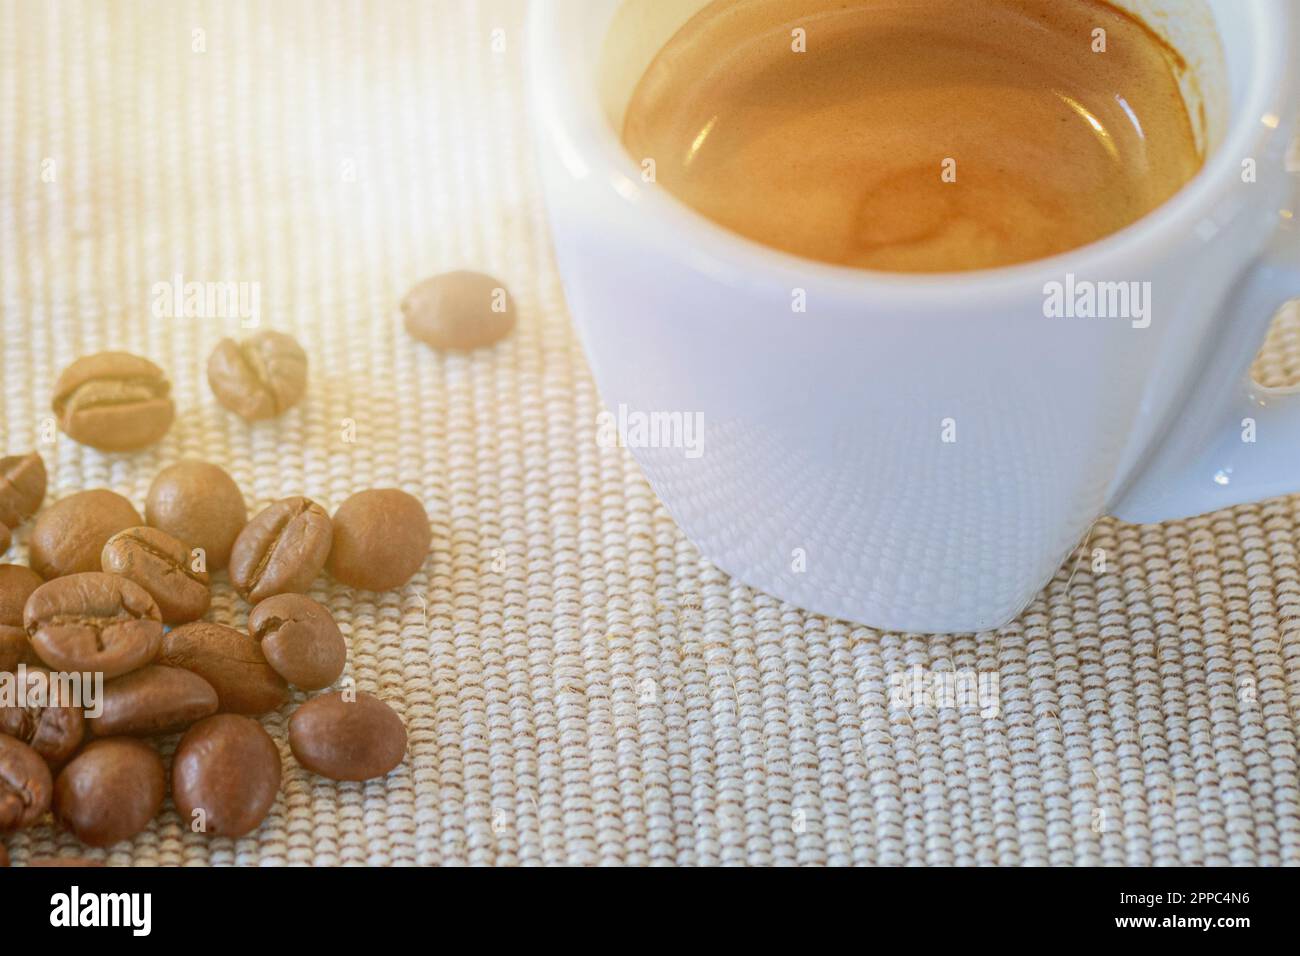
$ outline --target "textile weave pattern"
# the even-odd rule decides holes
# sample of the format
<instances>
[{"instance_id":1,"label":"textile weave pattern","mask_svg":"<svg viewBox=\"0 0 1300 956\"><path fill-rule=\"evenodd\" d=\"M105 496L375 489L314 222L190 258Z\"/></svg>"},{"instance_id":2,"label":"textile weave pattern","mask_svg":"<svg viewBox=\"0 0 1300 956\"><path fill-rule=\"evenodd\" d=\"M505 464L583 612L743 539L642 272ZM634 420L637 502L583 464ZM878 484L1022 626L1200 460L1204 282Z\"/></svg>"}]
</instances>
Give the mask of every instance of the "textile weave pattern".
<instances>
[{"instance_id":1,"label":"textile weave pattern","mask_svg":"<svg viewBox=\"0 0 1300 956\"><path fill-rule=\"evenodd\" d=\"M143 835L95 855L113 864L1300 864L1300 578L1298 497L1154 527L1103 520L1019 621L996 633L934 637L884 633L811 615L733 581L706 562L676 528L626 452L595 443L599 401L564 305L539 191L524 82L524 3L511 0L225 3L0 1L0 451L41 450L50 469L50 501L88 487L113 487L141 507L152 476L178 457L204 457L228 468L254 507L300 492L332 509L361 487L400 486L427 503L435 545L426 567L401 591L373 596L321 578L312 594L333 609L351 646L347 676L394 704L411 733L408 760L385 780L339 785L303 772L287 750L287 710L264 721L284 753L284 793L261 829L238 841L191 834L171 805ZM174 316L158 306L156 288L176 279L257 283L262 325L294 333L311 356L308 398L283 418L251 427L220 408L204 381L204 361L219 338L244 334L239 316ZM75 356L110 347L147 355L173 379L179 418L162 444L134 455L106 455L44 433L54 378ZM457 266L492 272L510 287L521 321L496 349L441 356L405 335L396 303L416 279ZM895 682L917 670L995 676L997 706L898 706ZM1268 385L1300 379L1300 322L1292 310L1277 325L1256 370ZM13 859L84 852L70 836L44 826L7 839ZM242 627L248 610L220 576L210 618ZM4 560L26 562L26 528Z\"/></svg>"}]
</instances>

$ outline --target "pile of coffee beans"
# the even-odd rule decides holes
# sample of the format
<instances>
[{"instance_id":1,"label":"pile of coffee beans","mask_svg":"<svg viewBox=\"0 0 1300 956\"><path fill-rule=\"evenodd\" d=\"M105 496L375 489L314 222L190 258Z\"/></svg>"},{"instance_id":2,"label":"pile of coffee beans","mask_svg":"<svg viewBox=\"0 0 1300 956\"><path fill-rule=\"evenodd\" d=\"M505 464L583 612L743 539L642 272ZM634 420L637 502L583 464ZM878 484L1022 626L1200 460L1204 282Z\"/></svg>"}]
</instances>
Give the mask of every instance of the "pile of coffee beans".
<instances>
[{"instance_id":1,"label":"pile of coffee beans","mask_svg":"<svg viewBox=\"0 0 1300 956\"><path fill-rule=\"evenodd\" d=\"M6 528L36 516L28 539L31 568L0 564L0 670L16 674L21 663L30 683L54 674L102 674L105 681L100 713L87 717L80 706L0 706L0 834L52 820L90 847L107 847L140 833L160 811L169 792L186 825L199 832L232 837L248 834L263 822L279 794L282 772L279 748L255 718L280 710L290 701L291 687L314 692L336 684L346 665L348 644L329 610L305 594L325 568L344 584L376 590L400 587L422 566L432 541L428 517L420 501L397 489L372 489L352 495L331 516L320 504L301 496L280 499L249 519L241 490L222 468L207 462L181 461L163 470L150 486L143 519L129 500L103 488L77 492L38 512L47 484L42 458L36 453L0 461L0 514ZM400 764L406 752L406 729L390 705L364 692L347 689L317 696L296 709L289 722L289 747L304 769L338 781L359 781L383 776ZM244 627L203 619L210 609L212 574L228 567L231 584L252 605ZM80 372L75 379L102 383L94 391L72 389L76 414L113 415L107 376ZM181 732L169 770L149 739ZM128 401L157 402L159 392L134 382L123 388Z\"/></svg>"},{"instance_id":2,"label":"pile of coffee beans","mask_svg":"<svg viewBox=\"0 0 1300 956\"><path fill-rule=\"evenodd\" d=\"M0 705L0 834L52 820L90 847L107 847L140 833L162 809L168 790L184 822L197 832L234 837L256 830L275 804L283 774L278 747L256 718L286 706L291 688L318 692L338 682L346 665L348 645L329 610L305 595L322 570L354 589L385 590L401 587L423 565L433 536L421 502L398 489L363 489L345 500L333 515L305 496L282 497L249 519L243 494L232 478L216 464L186 459L166 467L152 481L142 517L129 500L107 489L90 489L65 497L38 514L48 484L44 462L36 452L0 458L0 555L11 546L12 531L35 516L28 540L30 567L0 563L0 672L16 675L21 665L33 689L53 674L101 673L105 682L100 712L89 718L75 701L27 707ZM175 419L170 380L155 363L127 352L103 352L74 361L55 382L52 409L59 428L74 440L107 452L135 451L161 440ZM408 738L402 720L384 700L349 688L320 694L298 707L289 720L289 748L302 768L336 781L361 781L384 776L404 760ZM416 285L400 303L405 327L413 337L439 350L470 350L490 346L508 335L516 321L513 303L501 282L482 273L461 271L435 276ZM309 360L299 343L283 332L261 331L240 342L222 339L206 363L209 386L221 405L250 422L276 417L304 400ZM209 620L212 576L222 572L251 607L244 628ZM179 733L169 771L150 739ZM100 865L82 858L29 861L34 866ZM9 865L8 852L0 842L0 867Z\"/></svg>"}]
</instances>

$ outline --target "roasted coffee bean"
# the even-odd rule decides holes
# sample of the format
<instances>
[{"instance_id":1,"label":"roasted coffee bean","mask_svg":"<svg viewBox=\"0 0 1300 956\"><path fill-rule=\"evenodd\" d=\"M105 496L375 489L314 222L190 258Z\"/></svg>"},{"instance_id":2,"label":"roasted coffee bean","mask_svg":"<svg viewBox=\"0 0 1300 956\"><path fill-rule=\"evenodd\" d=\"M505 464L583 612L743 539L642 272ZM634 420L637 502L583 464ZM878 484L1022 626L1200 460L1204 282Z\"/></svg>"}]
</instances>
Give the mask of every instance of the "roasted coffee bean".
<instances>
[{"instance_id":1,"label":"roasted coffee bean","mask_svg":"<svg viewBox=\"0 0 1300 956\"><path fill-rule=\"evenodd\" d=\"M24 456L11 456L0 458L0 523L11 529L15 529L38 510L46 493L47 476L43 460L38 453L32 452Z\"/></svg>"},{"instance_id":2,"label":"roasted coffee bean","mask_svg":"<svg viewBox=\"0 0 1300 956\"><path fill-rule=\"evenodd\" d=\"M230 714L219 714L199 722L183 736L177 747L172 767L172 794L184 825L194 830L216 836L238 837L254 830L267 816L279 792L282 774L281 758L275 743L259 723L246 717Z\"/></svg>"},{"instance_id":3,"label":"roasted coffee bean","mask_svg":"<svg viewBox=\"0 0 1300 956\"><path fill-rule=\"evenodd\" d=\"M240 594L252 604L281 593L300 593L306 591L321 571L329 554L332 540L331 522L327 513L321 506L304 497L291 497L277 500L255 516L240 533L232 549L229 568L231 581Z\"/></svg>"},{"instance_id":4,"label":"roasted coffee bean","mask_svg":"<svg viewBox=\"0 0 1300 956\"><path fill-rule=\"evenodd\" d=\"M48 765L31 747L15 738L0 734L0 833L33 826L50 808L52 780Z\"/></svg>"},{"instance_id":5,"label":"roasted coffee bean","mask_svg":"<svg viewBox=\"0 0 1300 956\"><path fill-rule=\"evenodd\" d=\"M329 572L336 580L353 587L378 591L401 587L421 567L428 553L432 536L428 516L419 500L398 489L373 489L352 494L336 511L333 520L333 541L327 565Z\"/></svg>"},{"instance_id":6,"label":"roasted coffee bean","mask_svg":"<svg viewBox=\"0 0 1300 956\"><path fill-rule=\"evenodd\" d=\"M0 564L0 625L22 627L23 610L31 593L45 582L40 576L27 567L11 564Z\"/></svg>"},{"instance_id":7,"label":"roasted coffee bean","mask_svg":"<svg viewBox=\"0 0 1300 956\"><path fill-rule=\"evenodd\" d=\"M171 426L174 416L170 384L162 370L149 360L125 352L103 352L76 360L60 376L54 388L53 410L61 429L76 441L105 451L127 451L141 448L159 441Z\"/></svg>"},{"instance_id":8,"label":"roasted coffee bean","mask_svg":"<svg viewBox=\"0 0 1300 956\"><path fill-rule=\"evenodd\" d=\"M26 567L9 564L0 564L0 672L15 672L19 663L34 665L39 661L32 649L23 624L23 610L30 595L44 583L40 576Z\"/></svg>"},{"instance_id":9,"label":"roasted coffee bean","mask_svg":"<svg viewBox=\"0 0 1300 956\"><path fill-rule=\"evenodd\" d=\"M260 602L250 613L248 624L249 633L257 640L269 664L290 684L305 690L317 690L330 685L342 674L347 658L347 643L329 611L311 598L298 594L281 594Z\"/></svg>"},{"instance_id":10,"label":"roasted coffee bean","mask_svg":"<svg viewBox=\"0 0 1300 956\"><path fill-rule=\"evenodd\" d=\"M242 493L228 473L216 465L196 460L185 460L167 467L156 476L149 490L145 506L146 524L164 531L193 548L203 549L208 571L217 571L227 566L232 545L247 521L247 510Z\"/></svg>"},{"instance_id":11,"label":"roasted coffee bean","mask_svg":"<svg viewBox=\"0 0 1300 956\"><path fill-rule=\"evenodd\" d=\"M414 337L438 349L469 350L493 344L506 336L515 327L516 317L512 298L499 280L485 274L468 271L453 271L423 280L407 293L401 304L406 330Z\"/></svg>"},{"instance_id":12,"label":"roasted coffee bean","mask_svg":"<svg viewBox=\"0 0 1300 956\"><path fill-rule=\"evenodd\" d=\"M219 711L256 716L274 711L284 704L288 697L288 689L285 682L267 662L256 640L246 633L225 625L206 622L193 622L170 631L164 638L160 663L194 672L213 686L219 698Z\"/></svg>"},{"instance_id":13,"label":"roasted coffee bean","mask_svg":"<svg viewBox=\"0 0 1300 956\"><path fill-rule=\"evenodd\" d=\"M55 784L53 806L55 819L85 844L92 847L107 847L129 838L144 830L161 808L166 793L166 775L162 761L156 751L146 743L129 737L118 737L93 741L62 770Z\"/></svg>"},{"instance_id":14,"label":"roasted coffee bean","mask_svg":"<svg viewBox=\"0 0 1300 956\"><path fill-rule=\"evenodd\" d=\"M203 566L202 556L194 555L190 547L165 532L149 527L137 527L121 531L108 540L103 549L101 559L103 571L120 575L140 585L153 597L166 624L173 625L195 620L206 612L210 604L209 576L206 570L195 570L195 565Z\"/></svg>"},{"instance_id":15,"label":"roasted coffee bean","mask_svg":"<svg viewBox=\"0 0 1300 956\"><path fill-rule=\"evenodd\" d=\"M20 628L14 628L0 625L0 674L16 672L19 664L30 666L40 666L41 660L35 653L25 632Z\"/></svg>"},{"instance_id":16,"label":"roasted coffee bean","mask_svg":"<svg viewBox=\"0 0 1300 956\"><path fill-rule=\"evenodd\" d=\"M351 701L341 691L315 697L299 707L290 720L289 739L291 750L300 764L310 771L335 780L358 781L383 776L401 763L406 750L407 734L401 719L389 705L370 694L359 691Z\"/></svg>"},{"instance_id":17,"label":"roasted coffee bean","mask_svg":"<svg viewBox=\"0 0 1300 956\"><path fill-rule=\"evenodd\" d=\"M134 736L151 736L183 730L199 720L218 712L219 702L216 690L203 677L189 670L165 665L149 665L114 679L105 684L101 715L87 719L90 732L95 737Z\"/></svg>"},{"instance_id":18,"label":"roasted coffee bean","mask_svg":"<svg viewBox=\"0 0 1300 956\"><path fill-rule=\"evenodd\" d=\"M10 548L12 541L12 533L7 525L0 524L0 555L2 555Z\"/></svg>"},{"instance_id":19,"label":"roasted coffee bean","mask_svg":"<svg viewBox=\"0 0 1300 956\"><path fill-rule=\"evenodd\" d=\"M39 663L39 659L32 650L29 639L23 629L0 624L0 673L11 673L16 671L19 664L35 665Z\"/></svg>"},{"instance_id":20,"label":"roasted coffee bean","mask_svg":"<svg viewBox=\"0 0 1300 956\"><path fill-rule=\"evenodd\" d=\"M100 570L102 551L109 538L120 531L143 524L143 520L126 498L108 490L97 489L76 493L58 501L41 513L36 521L29 542L31 567L48 580L65 575Z\"/></svg>"},{"instance_id":21,"label":"roasted coffee bean","mask_svg":"<svg viewBox=\"0 0 1300 956\"><path fill-rule=\"evenodd\" d=\"M41 756L55 773L80 746L85 734L84 708L91 702L73 697L71 686L61 681L52 681L50 673L38 667L25 671L23 693L26 707L15 703L0 706L0 734L7 734L27 744Z\"/></svg>"},{"instance_id":22,"label":"roasted coffee bean","mask_svg":"<svg viewBox=\"0 0 1300 956\"><path fill-rule=\"evenodd\" d=\"M10 861L8 853L4 845L0 843L0 867L6 867L10 866Z\"/></svg>"},{"instance_id":23,"label":"roasted coffee bean","mask_svg":"<svg viewBox=\"0 0 1300 956\"><path fill-rule=\"evenodd\" d=\"M239 343L227 338L220 341L208 361L207 372L210 387L222 405L249 421L254 421L278 416L300 401L305 393L307 380L307 355L293 336L268 330L257 333Z\"/></svg>"},{"instance_id":24,"label":"roasted coffee bean","mask_svg":"<svg viewBox=\"0 0 1300 956\"><path fill-rule=\"evenodd\" d=\"M52 670L64 672L102 672L106 681L154 661L162 642L163 627L157 605L141 587L121 577L100 572L88 572L54 579L44 584L30 596L24 610L24 624L36 654Z\"/></svg>"}]
</instances>

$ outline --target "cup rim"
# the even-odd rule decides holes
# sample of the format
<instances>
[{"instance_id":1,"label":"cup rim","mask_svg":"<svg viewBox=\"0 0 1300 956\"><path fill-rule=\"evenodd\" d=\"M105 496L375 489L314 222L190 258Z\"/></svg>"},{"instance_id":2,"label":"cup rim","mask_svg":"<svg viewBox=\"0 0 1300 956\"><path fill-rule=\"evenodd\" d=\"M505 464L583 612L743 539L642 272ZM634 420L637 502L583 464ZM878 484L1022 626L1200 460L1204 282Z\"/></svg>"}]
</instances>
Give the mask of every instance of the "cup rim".
<instances>
[{"instance_id":1,"label":"cup rim","mask_svg":"<svg viewBox=\"0 0 1300 956\"><path fill-rule=\"evenodd\" d=\"M1084 246L1046 258L1006 266L963 272L915 273L879 271L818 261L770 247L723 227L665 191L642 182L639 168L606 120L593 89L574 89L572 76L563 67L572 67L564 40L575 35L557 9L565 0L535 0L530 11L529 60L538 129L562 143L561 160L575 178L600 178L612 202L643 207L643 219L668 228L674 248L691 257L702 272L741 280L761 270L768 278L810 284L845 292L965 294L1000 295L1053 281L1068 273L1095 276L1124 273L1123 264L1136 262L1194 232L1229 185L1240 176L1240 158L1263 155L1263 144L1293 127L1286 103L1300 95L1300 83L1285 51L1294 38L1296 15L1282 0L1248 4L1241 12L1251 18L1252 72L1242 106L1234 112L1226 135L1196 175L1171 198L1127 227Z\"/></svg>"}]
</instances>

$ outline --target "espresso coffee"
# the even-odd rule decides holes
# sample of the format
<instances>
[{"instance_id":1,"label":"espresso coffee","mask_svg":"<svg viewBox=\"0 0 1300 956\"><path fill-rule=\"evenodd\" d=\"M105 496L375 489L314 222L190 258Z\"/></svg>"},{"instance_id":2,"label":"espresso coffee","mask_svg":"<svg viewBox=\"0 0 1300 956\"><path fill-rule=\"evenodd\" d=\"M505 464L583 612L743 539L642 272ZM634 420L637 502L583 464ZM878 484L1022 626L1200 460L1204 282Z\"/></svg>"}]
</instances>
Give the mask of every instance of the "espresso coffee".
<instances>
[{"instance_id":1,"label":"espresso coffee","mask_svg":"<svg viewBox=\"0 0 1300 956\"><path fill-rule=\"evenodd\" d=\"M1169 199L1200 170L1204 158L1180 83L1187 67L1178 53L1140 19L1098 0L716 0L684 25L657 55L632 96L623 125L624 146L663 188L717 223L752 240L807 258L867 269L907 273L961 271L1010 265L1058 254L1104 238L1135 222Z\"/></svg>"}]
</instances>

